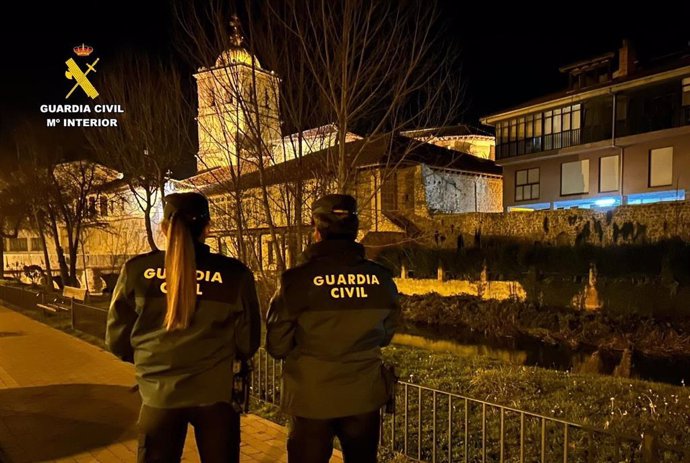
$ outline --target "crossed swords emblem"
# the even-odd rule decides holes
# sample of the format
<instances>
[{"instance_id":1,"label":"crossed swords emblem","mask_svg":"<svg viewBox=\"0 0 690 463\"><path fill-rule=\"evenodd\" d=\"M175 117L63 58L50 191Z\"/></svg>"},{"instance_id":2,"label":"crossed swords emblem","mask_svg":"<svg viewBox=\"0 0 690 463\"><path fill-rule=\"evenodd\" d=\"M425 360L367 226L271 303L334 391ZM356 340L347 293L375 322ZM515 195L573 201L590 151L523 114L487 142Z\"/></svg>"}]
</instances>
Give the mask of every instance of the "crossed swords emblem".
<instances>
[{"instance_id":1,"label":"crossed swords emblem","mask_svg":"<svg viewBox=\"0 0 690 463\"><path fill-rule=\"evenodd\" d=\"M65 98L65 99L69 98L74 91L80 86L86 94L88 96L92 99L94 99L100 94L91 83L86 76L92 71L96 73L95 65L99 62L99 57L93 63L89 64L87 62L87 68L85 72L81 70L81 69L73 59L69 58L66 62L67 70L65 73L66 77L71 80L74 79L76 82Z\"/></svg>"}]
</instances>

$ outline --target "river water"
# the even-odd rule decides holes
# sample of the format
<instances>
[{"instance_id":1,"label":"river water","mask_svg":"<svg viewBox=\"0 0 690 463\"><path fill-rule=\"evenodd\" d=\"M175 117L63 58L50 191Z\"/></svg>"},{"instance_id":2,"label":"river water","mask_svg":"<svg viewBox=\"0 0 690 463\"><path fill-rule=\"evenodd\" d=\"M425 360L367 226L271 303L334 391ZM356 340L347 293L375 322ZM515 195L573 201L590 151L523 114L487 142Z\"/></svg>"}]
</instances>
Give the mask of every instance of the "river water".
<instances>
[{"instance_id":1,"label":"river water","mask_svg":"<svg viewBox=\"0 0 690 463\"><path fill-rule=\"evenodd\" d=\"M505 337L490 337L478 332L467 329L453 329L409 324L392 340L395 344L422 348L433 351L446 352L462 357L485 356L503 361L508 364L531 366L570 371L591 371L593 362L597 364L597 368L601 374L613 374L614 370L621 360L622 353L618 351L598 351L599 362L592 359L593 349L580 348L575 350L562 345L551 345L529 336ZM632 364L632 377L647 380L677 385L687 384L690 379L690 357L670 358L655 358L633 353Z\"/></svg>"}]
</instances>

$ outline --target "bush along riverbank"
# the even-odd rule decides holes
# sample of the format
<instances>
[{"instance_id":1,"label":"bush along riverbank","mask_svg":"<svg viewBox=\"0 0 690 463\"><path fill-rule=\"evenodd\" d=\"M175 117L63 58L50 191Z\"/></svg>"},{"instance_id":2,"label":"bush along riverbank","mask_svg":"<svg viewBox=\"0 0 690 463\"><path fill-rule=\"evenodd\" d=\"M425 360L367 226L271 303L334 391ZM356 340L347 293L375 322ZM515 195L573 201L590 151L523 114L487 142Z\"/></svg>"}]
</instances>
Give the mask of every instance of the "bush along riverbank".
<instances>
[{"instance_id":1,"label":"bush along riverbank","mask_svg":"<svg viewBox=\"0 0 690 463\"><path fill-rule=\"evenodd\" d=\"M604 310L595 312L581 311L565 307L540 307L532 302L485 300L471 296L442 297L436 294L419 296L401 296L401 302L404 321L442 328L468 328L490 337L511 337L519 335L529 336L549 344L560 344L572 349L583 347L593 350L612 350L616 351L633 350L652 357L690 356L690 319L668 319L636 314L611 314Z\"/></svg>"},{"instance_id":2,"label":"bush along riverbank","mask_svg":"<svg viewBox=\"0 0 690 463\"><path fill-rule=\"evenodd\" d=\"M439 352L431 352L423 349L397 346L391 346L384 349L384 358L395 365L401 380L462 395L628 435L640 436L644 433L653 433L669 445L687 447L687 436L690 432L690 388L605 376L578 374L532 367L507 365L499 361L480 356L470 359Z\"/></svg>"}]
</instances>

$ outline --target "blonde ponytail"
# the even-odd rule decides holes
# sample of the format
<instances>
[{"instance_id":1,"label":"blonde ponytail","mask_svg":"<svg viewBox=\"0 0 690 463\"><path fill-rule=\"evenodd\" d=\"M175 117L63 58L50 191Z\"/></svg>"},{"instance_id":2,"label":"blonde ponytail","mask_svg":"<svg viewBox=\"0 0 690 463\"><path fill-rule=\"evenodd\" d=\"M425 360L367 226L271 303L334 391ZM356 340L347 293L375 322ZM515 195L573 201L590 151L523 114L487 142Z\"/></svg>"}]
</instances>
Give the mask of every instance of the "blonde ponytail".
<instances>
[{"instance_id":1,"label":"blonde ponytail","mask_svg":"<svg viewBox=\"0 0 690 463\"><path fill-rule=\"evenodd\" d=\"M167 331L171 331L188 328L193 316L196 304L196 267L195 248L192 234L188 226L180 216L174 213L167 223L167 249L165 255L165 267L167 298L167 309L164 324Z\"/></svg>"}]
</instances>

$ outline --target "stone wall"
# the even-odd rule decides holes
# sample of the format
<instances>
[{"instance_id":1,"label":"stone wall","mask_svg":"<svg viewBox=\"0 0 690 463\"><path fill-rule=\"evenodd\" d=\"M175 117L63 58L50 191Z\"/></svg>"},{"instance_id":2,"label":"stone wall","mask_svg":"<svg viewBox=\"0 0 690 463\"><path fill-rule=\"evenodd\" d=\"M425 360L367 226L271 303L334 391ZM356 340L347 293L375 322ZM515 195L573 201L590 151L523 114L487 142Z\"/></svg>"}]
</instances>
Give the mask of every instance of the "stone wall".
<instances>
[{"instance_id":1,"label":"stone wall","mask_svg":"<svg viewBox=\"0 0 690 463\"><path fill-rule=\"evenodd\" d=\"M400 293L404 295L422 295L436 293L445 297L461 295L465 295L478 296L485 300L493 299L500 300L512 299L524 301L527 297L526 293L520 282L514 281L489 281L483 282L479 281L455 280L441 281L437 279L423 279L399 278L394 280Z\"/></svg>"},{"instance_id":2,"label":"stone wall","mask_svg":"<svg viewBox=\"0 0 690 463\"><path fill-rule=\"evenodd\" d=\"M462 235L464 246L471 246L485 239L497 239L556 245L570 246L578 244L589 244L601 246L637 243L655 243L666 239L679 238L685 241L690 241L690 202L683 201L619 207L608 211L600 211L580 209L552 210L525 212L438 214L432 216L434 229L431 233L439 233L444 239L439 240L443 247L457 247L458 236Z\"/></svg>"},{"instance_id":3,"label":"stone wall","mask_svg":"<svg viewBox=\"0 0 690 463\"><path fill-rule=\"evenodd\" d=\"M629 314L652 315L675 318L690 316L690 308L687 302L690 298L690 287L685 286L667 285L658 280L642 281L634 281L622 279L605 279L578 281L556 278L550 278L542 280L504 281L488 280L482 285L481 281L459 280L451 280L396 278L395 282L401 294L410 296L436 293L443 297L467 295L480 297L484 300L509 300L525 301L545 307L568 307L579 310L603 310L613 314Z\"/></svg>"},{"instance_id":4,"label":"stone wall","mask_svg":"<svg viewBox=\"0 0 690 463\"><path fill-rule=\"evenodd\" d=\"M502 197L502 178L464 174L453 171L446 171L423 166L421 174L425 190L426 206L430 212L447 213L490 212L498 212L503 210Z\"/></svg>"}]
</instances>

